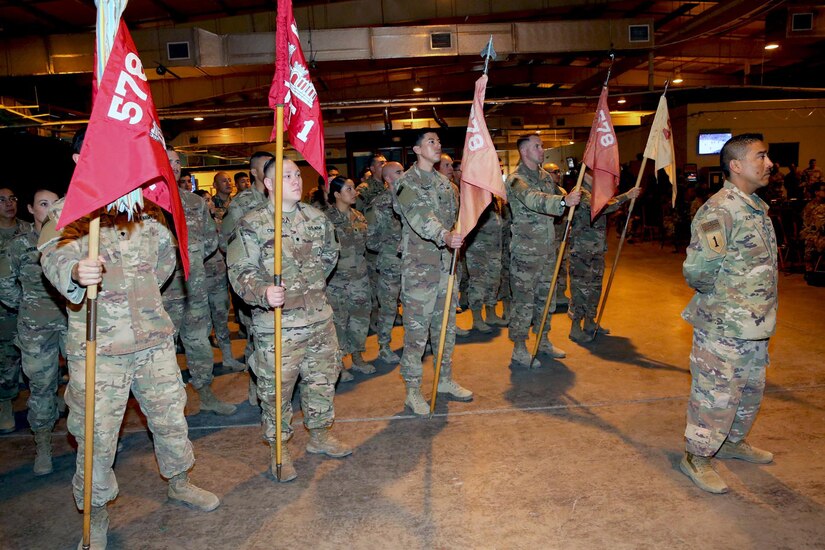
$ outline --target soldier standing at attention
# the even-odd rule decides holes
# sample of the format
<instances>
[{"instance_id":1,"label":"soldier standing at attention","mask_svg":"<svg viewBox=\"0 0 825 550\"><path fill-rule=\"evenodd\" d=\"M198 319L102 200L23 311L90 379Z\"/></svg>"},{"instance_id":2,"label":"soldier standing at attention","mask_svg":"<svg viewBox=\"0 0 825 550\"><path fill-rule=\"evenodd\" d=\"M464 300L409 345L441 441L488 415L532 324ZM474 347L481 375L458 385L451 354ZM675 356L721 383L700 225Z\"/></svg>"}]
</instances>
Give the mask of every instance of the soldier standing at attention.
<instances>
[{"instance_id":1,"label":"soldier standing at attention","mask_svg":"<svg viewBox=\"0 0 825 550\"><path fill-rule=\"evenodd\" d=\"M521 137L516 141L521 160L515 171L508 177L506 185L512 216L510 254L510 275L512 298L511 314L509 321L509 335L514 344L511 362L513 366L536 368L542 366L537 358L531 363L531 355L526 346L526 342L531 323L538 330L556 262L554 216L562 216L566 207L579 204L581 193L577 191L565 195L563 190L557 186L552 177L541 167L544 157L542 141L538 135L530 134ZM551 319L547 316L547 339L542 335L536 335L540 340L539 351L555 358L564 358L566 354L551 344L549 337Z\"/></svg>"},{"instance_id":2,"label":"soldier standing at attention","mask_svg":"<svg viewBox=\"0 0 825 550\"><path fill-rule=\"evenodd\" d=\"M686 451L679 468L700 488L711 493L724 493L729 489L710 463L712 458L729 459L734 458L760 464L772 463L773 454L749 445L745 440L758 412L764 390L768 357L768 340L775 333L777 305L777 243L767 204L754 192L768 185L772 163L761 134L740 134L727 141L720 153L722 169L726 177L723 187L698 210L691 227L691 240L682 270L687 282L696 292L681 316L694 327L690 365L692 377L691 392L687 410Z\"/></svg>"},{"instance_id":3,"label":"soldier standing at attention","mask_svg":"<svg viewBox=\"0 0 825 550\"><path fill-rule=\"evenodd\" d=\"M162 290L163 304L183 345L191 384L200 397L200 411L211 411L219 415L232 415L237 407L219 399L212 390L214 360L209 338L211 326L204 259L216 251L218 237L216 227L204 200L187 189L180 188L179 193L187 224L190 272L189 279L185 280L183 267L179 260L173 275ZM167 155L177 182L181 169L179 153L167 147Z\"/></svg>"},{"instance_id":4,"label":"soldier standing at attention","mask_svg":"<svg viewBox=\"0 0 825 550\"><path fill-rule=\"evenodd\" d=\"M252 307L252 331L256 354L252 367L257 377L258 396L261 402L263 437L271 446L271 469L274 476L276 468L275 444L276 426L274 364L274 308L283 307L282 326L282 435L285 442L293 435L291 398L297 381L301 379L301 402L305 424L311 435L306 451L338 458L350 455L353 451L329 433L334 420L334 395L341 364L331 308L325 296L326 279L335 267L339 249L333 226L321 211L301 202L302 184L300 170L292 160L283 159L283 207L282 266L283 286L274 286L274 191L275 159L266 164L264 181L270 200L243 217L230 239L227 256L230 283L240 297ZM282 445L282 482L297 478L287 445Z\"/></svg>"},{"instance_id":5,"label":"soldier standing at attention","mask_svg":"<svg viewBox=\"0 0 825 550\"><path fill-rule=\"evenodd\" d=\"M28 209L35 219L33 229L12 239L8 246L5 258L0 258L0 303L14 310L18 310L17 336L16 343L21 352L23 373L29 378L28 421L35 438L36 452L34 463L34 475L45 475L52 472L51 433L58 418L57 395L59 371L59 352L64 351L67 322L64 298L44 279L37 243L42 226L47 217L49 208L59 197L48 189L40 189L35 192Z\"/></svg>"},{"instance_id":6,"label":"soldier standing at attention","mask_svg":"<svg viewBox=\"0 0 825 550\"><path fill-rule=\"evenodd\" d=\"M352 370L367 374L374 374L375 367L364 361L362 357L369 328L371 299L371 293L366 258L367 222L362 213L352 208L357 199L353 181L339 176L331 180L328 201L330 207L324 212L333 225L337 241L340 247L337 265L328 281L326 291L327 299L333 310L335 328L341 355L352 355ZM341 382L351 381L354 377L342 367Z\"/></svg>"},{"instance_id":7,"label":"soldier standing at attention","mask_svg":"<svg viewBox=\"0 0 825 550\"><path fill-rule=\"evenodd\" d=\"M388 162L382 153L376 153L371 156L367 169L370 175L368 179L357 186L356 191L357 197L354 209L363 214L376 198L386 190L382 175L383 166ZM371 300L370 324L374 332L377 332L377 322L379 313L378 292L377 254L367 249L366 258L370 284ZM329 203L332 208L334 203ZM334 178L330 177L329 182Z\"/></svg>"},{"instance_id":8,"label":"soldier standing at attention","mask_svg":"<svg viewBox=\"0 0 825 550\"><path fill-rule=\"evenodd\" d=\"M215 190L213 197L213 202L216 209L216 219L220 222L225 214L232 200L232 181L228 173L224 172L217 172L213 179L213 187Z\"/></svg>"},{"instance_id":9,"label":"soldier standing at attention","mask_svg":"<svg viewBox=\"0 0 825 550\"><path fill-rule=\"evenodd\" d=\"M0 433L9 433L14 431L15 427L12 402L17 396L19 392L20 352L14 344L17 333L17 312L0 303ZM31 231L33 224L17 219L17 198L11 189L0 186L0 257L5 256L8 244L14 237Z\"/></svg>"},{"instance_id":10,"label":"soldier standing at attention","mask_svg":"<svg viewBox=\"0 0 825 550\"><path fill-rule=\"evenodd\" d=\"M488 325L503 326L505 322L497 316L495 309L501 276L502 236L502 221L498 209L500 202L493 201L482 214L472 234L468 237L465 252L466 264L468 272L468 297L473 319L473 329L483 333L490 333L493 329ZM486 323L483 315L486 309Z\"/></svg>"},{"instance_id":11,"label":"soldier standing at attention","mask_svg":"<svg viewBox=\"0 0 825 550\"><path fill-rule=\"evenodd\" d=\"M388 364L397 364L402 359L390 348L391 334L398 311L398 302L401 286L401 221L399 216L393 209L393 199L395 191L395 182L403 175L403 166L397 162L389 162L384 165L382 172L387 189L375 198L364 213L367 221L367 250L376 253L377 293L379 312L377 322L377 337L379 345L378 359Z\"/></svg>"},{"instance_id":12,"label":"soldier standing at attention","mask_svg":"<svg viewBox=\"0 0 825 550\"><path fill-rule=\"evenodd\" d=\"M469 278L466 261L466 255L460 251L456 271L456 280L455 282L456 290L459 294L458 299L459 309L464 310L469 308L468 296ZM456 193L460 198L460 192L459 187L460 179L456 179L456 175L452 158L447 153L441 153L439 162L435 165L435 169L449 181L453 184ZM461 337L469 336L470 331L461 328L456 325L455 330L456 336ZM460 178L461 174L461 170L459 170L458 177Z\"/></svg>"},{"instance_id":13,"label":"soldier standing at attention","mask_svg":"<svg viewBox=\"0 0 825 550\"><path fill-rule=\"evenodd\" d=\"M128 219L125 213L100 212L100 256L95 260L88 259L89 217L82 218L57 231L55 226L65 203L62 198L53 205L40 236L41 265L48 280L74 307L68 307L67 358L70 378L65 397L69 409L68 430L76 438L78 446L75 472L72 483L77 507L83 508L85 409L86 286L100 284L97 305L100 328L97 332L96 394L94 464L94 478L92 486L91 535L92 548L105 548L109 521L106 505L118 495L118 486L113 469L118 437L130 391L138 401L152 433L156 458L161 475L169 480L167 497L203 511L212 511L221 504L217 496L190 483L188 473L195 461L184 412L186 394L176 360L173 339L174 327L162 304L160 287L173 273L176 263L174 240L157 206L147 201L144 210ZM85 130L75 135L73 146L77 162Z\"/></svg>"},{"instance_id":14,"label":"soldier standing at attention","mask_svg":"<svg viewBox=\"0 0 825 550\"><path fill-rule=\"evenodd\" d=\"M460 249L463 243L463 234L451 231L458 216L458 196L454 185L434 169L434 165L441 160L441 144L437 133L423 129L418 135L413 150L417 156L417 162L395 182L396 206L402 220L402 280L401 299L404 309L404 350L401 362L401 373L406 385L405 405L416 415L429 415L429 405L421 393L422 371L422 358L429 338L435 351L438 346L453 250ZM460 401L471 401L474 395L452 379L452 357L455 341L455 315L456 293L452 294L453 303L448 309L449 316L440 378L437 391Z\"/></svg>"}]
</instances>

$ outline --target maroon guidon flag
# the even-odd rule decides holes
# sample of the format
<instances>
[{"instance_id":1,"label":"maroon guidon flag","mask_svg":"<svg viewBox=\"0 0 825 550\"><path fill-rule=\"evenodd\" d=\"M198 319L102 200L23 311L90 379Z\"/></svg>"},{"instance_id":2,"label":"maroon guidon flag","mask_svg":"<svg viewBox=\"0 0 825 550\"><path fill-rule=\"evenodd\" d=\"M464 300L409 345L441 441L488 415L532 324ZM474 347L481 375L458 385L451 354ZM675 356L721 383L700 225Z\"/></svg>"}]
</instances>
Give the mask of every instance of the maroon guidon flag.
<instances>
[{"instance_id":1,"label":"maroon guidon flag","mask_svg":"<svg viewBox=\"0 0 825 550\"><path fill-rule=\"evenodd\" d=\"M315 88L312 82L300 43L298 30L294 18L291 0L278 0L276 22L276 47L275 72L269 94L269 106L274 109L278 105L284 105L284 127L288 133L290 143L327 182L325 159L323 127L320 107ZM277 129L274 126L270 140L275 141Z\"/></svg>"},{"instance_id":2,"label":"maroon guidon flag","mask_svg":"<svg viewBox=\"0 0 825 550\"><path fill-rule=\"evenodd\" d=\"M189 271L187 227L176 182L166 152L166 148L149 86L136 47L125 24L121 19L115 40L98 89L94 97L92 111L80 155L67 192L64 207L57 225L58 230L95 210L111 204L140 187L144 197L171 213L173 217L184 270L187 276Z\"/></svg>"},{"instance_id":3,"label":"maroon guidon flag","mask_svg":"<svg viewBox=\"0 0 825 550\"><path fill-rule=\"evenodd\" d=\"M604 86L601 93L582 162L593 171L592 184L591 217L591 223L617 192L620 169L618 145L607 102L608 88Z\"/></svg>"}]
</instances>

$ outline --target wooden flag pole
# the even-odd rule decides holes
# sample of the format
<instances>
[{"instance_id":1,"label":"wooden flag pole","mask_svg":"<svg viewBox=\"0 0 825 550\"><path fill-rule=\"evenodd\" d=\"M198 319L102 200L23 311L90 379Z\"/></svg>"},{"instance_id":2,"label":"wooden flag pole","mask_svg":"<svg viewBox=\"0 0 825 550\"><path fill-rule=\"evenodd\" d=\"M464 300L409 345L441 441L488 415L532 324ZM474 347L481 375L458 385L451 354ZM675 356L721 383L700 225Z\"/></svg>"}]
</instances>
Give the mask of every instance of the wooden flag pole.
<instances>
[{"instance_id":1,"label":"wooden flag pole","mask_svg":"<svg viewBox=\"0 0 825 550\"><path fill-rule=\"evenodd\" d=\"M453 249L450 272L442 317L440 337L436 357L435 372L433 380L432 394L430 406L430 418L434 414L437 396L437 387L439 382L445 344L448 322L451 314L452 302L452 297L454 289L455 278L459 249ZM460 232L460 223L458 223L453 231Z\"/></svg>"},{"instance_id":2,"label":"wooden flag pole","mask_svg":"<svg viewBox=\"0 0 825 550\"><path fill-rule=\"evenodd\" d=\"M627 216L617 248L614 260L603 297L596 321L593 336L594 339L597 334L612 284L624 242L625 242L627 232L636 200L636 198L632 198L630 203ZM641 182L648 158L643 156L643 158L634 188L635 189L640 187Z\"/></svg>"},{"instance_id":3,"label":"wooden flag pole","mask_svg":"<svg viewBox=\"0 0 825 550\"><path fill-rule=\"evenodd\" d=\"M273 184L275 213L274 224L274 284L278 286L282 285L282 246L283 188L283 139L284 105L279 103L276 107L276 160L275 177ZM275 319L274 350L276 425L276 478L281 481L282 457L282 395L282 306L274 309Z\"/></svg>"},{"instance_id":4,"label":"wooden flag pole","mask_svg":"<svg viewBox=\"0 0 825 550\"><path fill-rule=\"evenodd\" d=\"M548 295L546 299L541 322L533 348L530 365L536 356L543 336L544 330L557 283L572 222L576 207L572 204L569 208L563 239L561 240L556 263ZM580 190L586 168L585 164L582 163L575 188L573 192Z\"/></svg>"}]
</instances>

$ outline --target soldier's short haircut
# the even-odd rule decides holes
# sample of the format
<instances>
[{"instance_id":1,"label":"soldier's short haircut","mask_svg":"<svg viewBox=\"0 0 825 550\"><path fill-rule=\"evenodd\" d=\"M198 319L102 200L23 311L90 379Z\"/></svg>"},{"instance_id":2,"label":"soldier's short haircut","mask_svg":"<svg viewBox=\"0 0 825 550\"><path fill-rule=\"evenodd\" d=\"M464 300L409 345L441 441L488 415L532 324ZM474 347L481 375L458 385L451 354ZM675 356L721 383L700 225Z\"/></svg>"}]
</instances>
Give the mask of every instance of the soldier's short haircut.
<instances>
[{"instance_id":1,"label":"soldier's short haircut","mask_svg":"<svg viewBox=\"0 0 825 550\"><path fill-rule=\"evenodd\" d=\"M426 135L430 133L433 133L437 135L436 131L430 128L422 128L416 135L415 146L420 146L422 143Z\"/></svg>"},{"instance_id":2,"label":"soldier's short haircut","mask_svg":"<svg viewBox=\"0 0 825 550\"><path fill-rule=\"evenodd\" d=\"M274 179L274 172L276 163L276 159L273 157L268 160L264 166L263 172L266 178L266 174L272 171L272 179Z\"/></svg>"},{"instance_id":3,"label":"soldier's short haircut","mask_svg":"<svg viewBox=\"0 0 825 550\"><path fill-rule=\"evenodd\" d=\"M721 168L726 178L730 178L730 162L733 160L742 160L745 155L750 144L760 141L765 141L762 133L747 133L734 136L725 143L720 152L720 160Z\"/></svg>"},{"instance_id":4,"label":"soldier's short haircut","mask_svg":"<svg viewBox=\"0 0 825 550\"><path fill-rule=\"evenodd\" d=\"M274 155L266 151L256 151L251 155L249 160L250 174L250 182L255 183L254 173L252 173L252 165L254 161L260 158L274 159Z\"/></svg>"},{"instance_id":5,"label":"soldier's short haircut","mask_svg":"<svg viewBox=\"0 0 825 550\"><path fill-rule=\"evenodd\" d=\"M370 157L369 161L368 166L371 166L380 156L380 158L384 158L386 161L386 157L383 153L379 152L374 152Z\"/></svg>"},{"instance_id":6,"label":"soldier's short haircut","mask_svg":"<svg viewBox=\"0 0 825 550\"><path fill-rule=\"evenodd\" d=\"M539 137L534 132L530 134L523 134L517 139L516 144L517 149L521 154L521 148L529 142L532 137Z\"/></svg>"},{"instance_id":7,"label":"soldier's short haircut","mask_svg":"<svg viewBox=\"0 0 825 550\"><path fill-rule=\"evenodd\" d=\"M233 178L236 184L238 183L240 179L246 177L251 177L245 172L238 172L234 174Z\"/></svg>"},{"instance_id":8,"label":"soldier's short haircut","mask_svg":"<svg viewBox=\"0 0 825 550\"><path fill-rule=\"evenodd\" d=\"M85 137L86 131L86 126L76 131L72 139L72 146L73 154L80 154Z\"/></svg>"}]
</instances>

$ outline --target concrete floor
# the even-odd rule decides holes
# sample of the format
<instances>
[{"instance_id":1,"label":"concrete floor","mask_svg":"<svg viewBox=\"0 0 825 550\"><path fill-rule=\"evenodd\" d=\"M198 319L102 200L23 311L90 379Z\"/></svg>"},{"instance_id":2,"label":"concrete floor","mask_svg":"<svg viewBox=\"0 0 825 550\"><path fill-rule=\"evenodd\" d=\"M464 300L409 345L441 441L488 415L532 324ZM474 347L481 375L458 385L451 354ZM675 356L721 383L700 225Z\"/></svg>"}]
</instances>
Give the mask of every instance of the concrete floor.
<instances>
[{"instance_id":1,"label":"concrete floor","mask_svg":"<svg viewBox=\"0 0 825 550\"><path fill-rule=\"evenodd\" d=\"M396 368L378 364L378 373L342 387L336 398L336 435L357 446L354 456L339 461L305 454L306 433L299 429L290 445L300 478L289 484L274 483L268 471L268 447L260 441L257 412L246 403L246 374L218 375L215 393L239 405L239 413L229 418L197 413L197 397L190 391L190 432L198 460L192 480L222 497L222 507L211 513L199 513L167 502L142 417L132 402L124 426L124 447L115 464L121 494L111 506L110 548L142 549L265 548L687 548L712 545L733 548L825 548L825 371L822 367L825 289L806 286L799 275L780 276L779 329L772 341L767 393L750 441L776 453L775 462L767 467L727 460L717 468L733 490L719 497L703 493L677 470L682 451L691 329L678 315L691 296L679 273L682 257L651 243L627 246L604 322L614 333L584 347L567 340L570 323L564 314L553 315L554 342L568 352L566 360L550 362L538 373L508 369L511 346L504 329L489 337L474 335L456 347L454 377L476 393L473 403L439 402L437 416L431 420L410 417L403 409L404 389ZM62 419L56 428L55 473L41 478L32 476L33 440L24 425L25 393L16 401L19 431L0 438L0 548L73 548L80 536L81 516L74 507L70 487L75 457ZM367 359L377 356L375 336L368 338ZM469 327L470 314L461 314L458 325ZM400 328L395 330L393 346L401 346ZM234 342L236 355L241 355L242 341ZM425 378L426 396L432 379Z\"/></svg>"}]
</instances>

